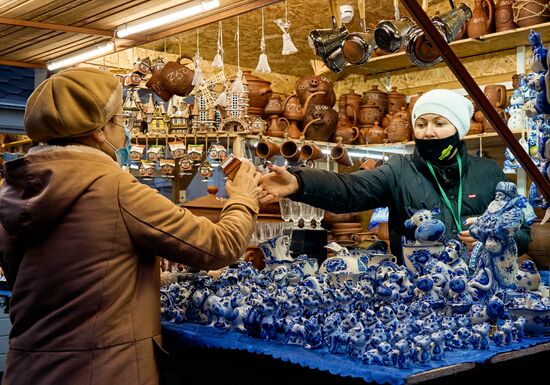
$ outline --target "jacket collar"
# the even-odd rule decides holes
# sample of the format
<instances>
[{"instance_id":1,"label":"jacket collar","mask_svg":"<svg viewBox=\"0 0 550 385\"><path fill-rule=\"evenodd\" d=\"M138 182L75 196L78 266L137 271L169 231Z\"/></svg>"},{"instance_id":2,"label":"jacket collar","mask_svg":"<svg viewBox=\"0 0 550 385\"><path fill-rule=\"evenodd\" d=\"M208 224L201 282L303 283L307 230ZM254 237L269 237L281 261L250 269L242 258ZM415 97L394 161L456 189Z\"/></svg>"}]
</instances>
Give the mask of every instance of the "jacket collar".
<instances>
[{"instance_id":1,"label":"jacket collar","mask_svg":"<svg viewBox=\"0 0 550 385\"><path fill-rule=\"evenodd\" d=\"M45 145L40 145L30 148L28 152L29 155L44 153L61 152L65 151L85 153L95 155L102 156L107 158L113 160L109 155L98 149L89 146L83 145L66 145L68 146L51 145L43 144Z\"/></svg>"}]
</instances>

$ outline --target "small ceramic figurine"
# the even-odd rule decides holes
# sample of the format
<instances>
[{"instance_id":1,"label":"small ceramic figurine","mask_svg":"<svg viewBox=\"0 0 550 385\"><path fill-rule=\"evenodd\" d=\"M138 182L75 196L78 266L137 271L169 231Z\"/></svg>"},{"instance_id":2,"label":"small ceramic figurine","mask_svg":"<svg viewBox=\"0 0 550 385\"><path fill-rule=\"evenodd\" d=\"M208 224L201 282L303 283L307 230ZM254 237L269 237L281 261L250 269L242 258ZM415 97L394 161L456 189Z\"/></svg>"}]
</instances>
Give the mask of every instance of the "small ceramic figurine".
<instances>
[{"instance_id":1,"label":"small ceramic figurine","mask_svg":"<svg viewBox=\"0 0 550 385\"><path fill-rule=\"evenodd\" d=\"M548 70L547 61L547 56L548 50L544 47L541 36L540 32L538 32L531 30L528 36L528 40L530 44L532 52L532 55L529 61L529 65L531 69L535 72L543 72Z\"/></svg>"},{"instance_id":2,"label":"small ceramic figurine","mask_svg":"<svg viewBox=\"0 0 550 385\"><path fill-rule=\"evenodd\" d=\"M412 355L411 344L405 339L400 339L395 344L395 350L390 353L391 358L393 366L402 369L410 369L413 363L412 359Z\"/></svg>"},{"instance_id":3,"label":"small ceramic figurine","mask_svg":"<svg viewBox=\"0 0 550 385\"><path fill-rule=\"evenodd\" d=\"M431 340L429 336L422 335L418 335L413 338L414 344L414 349L415 353L414 360L417 364L423 365L427 364L431 359L431 355L430 351L431 345Z\"/></svg>"},{"instance_id":4,"label":"small ceramic figurine","mask_svg":"<svg viewBox=\"0 0 550 385\"><path fill-rule=\"evenodd\" d=\"M463 314L468 312L473 304L473 300L472 295L468 292L467 277L463 276L459 276L452 279L449 284L449 298L448 305L454 313Z\"/></svg>"},{"instance_id":5,"label":"small ceramic figurine","mask_svg":"<svg viewBox=\"0 0 550 385\"><path fill-rule=\"evenodd\" d=\"M490 343L489 335L491 327L489 323L485 322L484 323L472 326L473 332L471 341L474 348L481 350L485 350L489 349L489 341Z\"/></svg>"},{"instance_id":6,"label":"small ceramic figurine","mask_svg":"<svg viewBox=\"0 0 550 385\"><path fill-rule=\"evenodd\" d=\"M444 300L442 293L440 289L434 286L433 280L429 275L425 275L418 278L416 282L416 286L415 293L417 299L428 302L432 306L440 307L441 303L445 301Z\"/></svg>"},{"instance_id":7,"label":"small ceramic figurine","mask_svg":"<svg viewBox=\"0 0 550 385\"><path fill-rule=\"evenodd\" d=\"M290 239L288 235L281 236L270 239L263 242L258 245L260 249L264 255L264 260L266 264L266 271L272 270L276 267L283 263L283 264L292 262L293 260L290 254Z\"/></svg>"},{"instance_id":8,"label":"small ceramic figurine","mask_svg":"<svg viewBox=\"0 0 550 385\"><path fill-rule=\"evenodd\" d=\"M535 263L531 260L525 260L522 264L519 270L516 275L517 287L518 291L535 291L539 289L541 277L536 267Z\"/></svg>"},{"instance_id":9,"label":"small ceramic figurine","mask_svg":"<svg viewBox=\"0 0 550 385\"><path fill-rule=\"evenodd\" d=\"M433 218L433 215L437 215L441 213L437 206L429 210L426 207L419 210L408 208L407 211L411 217L405 221L405 226L408 228L412 228L416 226L415 235L416 242L422 244L429 244L438 241L445 232L445 226L440 220Z\"/></svg>"},{"instance_id":10,"label":"small ceramic figurine","mask_svg":"<svg viewBox=\"0 0 550 385\"><path fill-rule=\"evenodd\" d=\"M358 358L362 358L369 343L368 339L370 338L370 330L364 328L359 322L356 326L349 330L349 353L351 357Z\"/></svg>"},{"instance_id":11,"label":"small ceramic figurine","mask_svg":"<svg viewBox=\"0 0 550 385\"><path fill-rule=\"evenodd\" d=\"M445 337L443 331L438 331L431 334L431 345L430 352L432 359L436 361L440 361L443 357L445 349Z\"/></svg>"},{"instance_id":12,"label":"small ceramic figurine","mask_svg":"<svg viewBox=\"0 0 550 385\"><path fill-rule=\"evenodd\" d=\"M372 365L388 366L391 362L390 354L391 352L391 345L386 342L381 342L376 348L365 352L362 359L365 364Z\"/></svg>"}]
</instances>

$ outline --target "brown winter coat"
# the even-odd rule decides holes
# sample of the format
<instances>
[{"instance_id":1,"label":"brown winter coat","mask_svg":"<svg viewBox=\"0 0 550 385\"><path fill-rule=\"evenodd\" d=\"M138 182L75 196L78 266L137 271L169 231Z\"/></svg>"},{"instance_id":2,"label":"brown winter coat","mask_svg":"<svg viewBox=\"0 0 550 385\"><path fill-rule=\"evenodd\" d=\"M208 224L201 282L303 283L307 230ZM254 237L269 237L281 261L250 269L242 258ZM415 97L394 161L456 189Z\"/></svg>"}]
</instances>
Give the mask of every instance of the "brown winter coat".
<instances>
[{"instance_id":1,"label":"brown winter coat","mask_svg":"<svg viewBox=\"0 0 550 385\"><path fill-rule=\"evenodd\" d=\"M5 164L6 180L0 192L0 221L4 229L1 235L0 260L13 291L10 307L10 317L13 324L3 385L80 385L154 385L159 383L154 352L160 338L159 255L200 269L216 269L231 263L245 251L258 207L255 197L237 192L227 201L219 222L215 224L175 205L119 168L113 160L98 150L83 146L56 147L46 146L44 151L34 152L21 159Z\"/></svg>"}]
</instances>

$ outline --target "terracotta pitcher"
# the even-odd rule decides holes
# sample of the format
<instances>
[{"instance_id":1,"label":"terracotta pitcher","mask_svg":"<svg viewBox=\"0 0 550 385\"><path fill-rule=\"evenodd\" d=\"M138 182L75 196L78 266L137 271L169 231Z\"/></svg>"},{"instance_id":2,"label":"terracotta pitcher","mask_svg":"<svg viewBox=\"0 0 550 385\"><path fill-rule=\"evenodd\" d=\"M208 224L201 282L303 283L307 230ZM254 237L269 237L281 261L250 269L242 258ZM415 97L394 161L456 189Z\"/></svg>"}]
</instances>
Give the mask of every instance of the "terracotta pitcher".
<instances>
[{"instance_id":1,"label":"terracotta pitcher","mask_svg":"<svg viewBox=\"0 0 550 385\"><path fill-rule=\"evenodd\" d=\"M476 38L480 36L491 32L491 26L493 21L494 9L494 5L492 0L475 0L475 6L472 13L472 18L468 22L467 30L469 38Z\"/></svg>"},{"instance_id":2,"label":"terracotta pitcher","mask_svg":"<svg viewBox=\"0 0 550 385\"><path fill-rule=\"evenodd\" d=\"M268 129L267 127L266 133L268 136L277 137L284 137L284 135L289 129L289 121L277 115L271 115L269 119L270 119L270 123Z\"/></svg>"},{"instance_id":3,"label":"terracotta pitcher","mask_svg":"<svg viewBox=\"0 0 550 385\"><path fill-rule=\"evenodd\" d=\"M516 25L513 18L513 7L514 0L499 0L495 6L495 28L496 32L504 31L509 30L516 28Z\"/></svg>"}]
</instances>

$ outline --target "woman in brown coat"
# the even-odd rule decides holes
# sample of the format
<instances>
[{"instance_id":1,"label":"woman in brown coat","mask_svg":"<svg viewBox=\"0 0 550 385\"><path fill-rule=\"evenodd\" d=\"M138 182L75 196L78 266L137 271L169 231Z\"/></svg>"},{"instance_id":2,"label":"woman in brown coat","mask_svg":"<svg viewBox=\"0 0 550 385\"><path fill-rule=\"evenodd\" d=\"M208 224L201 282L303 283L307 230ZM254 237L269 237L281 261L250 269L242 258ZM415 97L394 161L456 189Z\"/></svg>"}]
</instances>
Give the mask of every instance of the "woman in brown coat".
<instances>
[{"instance_id":1,"label":"woman in brown coat","mask_svg":"<svg viewBox=\"0 0 550 385\"><path fill-rule=\"evenodd\" d=\"M26 157L5 164L6 181L0 192L0 260L12 289L10 317L13 324L3 384L32 385L60 384L127 385L155 385L159 383L155 352L160 345L159 260L157 255L201 269L216 269L232 263L245 251L258 210L257 197L260 176L248 161L244 161L234 181L227 183L228 199L217 225L174 204L121 170L115 159L122 160L127 142L125 129L122 125L122 89L116 78L105 72L86 67L62 71L43 82L30 97L25 114L25 129L30 138L43 144L32 148Z\"/></svg>"}]
</instances>

